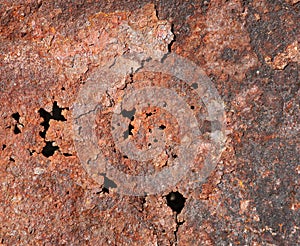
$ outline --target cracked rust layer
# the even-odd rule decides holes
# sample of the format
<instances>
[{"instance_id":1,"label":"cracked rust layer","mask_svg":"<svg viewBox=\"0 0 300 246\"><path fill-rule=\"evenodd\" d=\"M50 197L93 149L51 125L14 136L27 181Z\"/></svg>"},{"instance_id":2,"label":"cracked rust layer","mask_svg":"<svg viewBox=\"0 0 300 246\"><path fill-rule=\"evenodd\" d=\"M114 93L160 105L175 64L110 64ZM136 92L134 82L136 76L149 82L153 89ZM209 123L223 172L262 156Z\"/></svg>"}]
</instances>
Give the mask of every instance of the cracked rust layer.
<instances>
[{"instance_id":1,"label":"cracked rust layer","mask_svg":"<svg viewBox=\"0 0 300 246\"><path fill-rule=\"evenodd\" d=\"M0 9L0 212L0 245L54 245L58 244L89 245L299 245L300 230L299 101L300 96L299 85L299 22L300 5L298 0L254 1L229 0L169 1L61 1L12 1L0 0ZM184 180L162 194L139 197L120 195L114 191L114 182L105 176L97 184L84 170L77 156L73 141L72 118L72 106L80 89L92 73L113 58L141 48L148 55L154 50L160 51L154 54L157 58L170 51L187 58L202 68L211 79L225 103L227 139L226 147L216 168L205 183L192 189L186 185ZM153 78L151 74L135 74L113 86L104 100L108 107L123 91L118 89L133 86L137 80L146 83ZM169 129L169 125L174 125L172 117L161 120L161 110L142 125L137 121L154 110L150 108L134 118L130 132L133 137L137 129L149 130L148 123L155 121ZM147 170L164 168L169 153L161 155L155 163L149 163ZM129 172L144 171L136 162L124 161L126 165L118 167ZM187 99L191 105L195 98L187 88L177 88L178 93L187 94ZM170 79L158 74L156 83L167 84ZM202 122L203 131L209 131L209 124ZM98 134L105 134L105 128L98 128ZM203 109L197 105L193 110L199 112ZM97 120L106 120L99 112ZM144 144L145 139L136 139L137 143ZM139 30L142 36L136 36L135 30ZM197 163L201 169L201 155ZM109 152L114 146L106 146Z\"/></svg>"}]
</instances>

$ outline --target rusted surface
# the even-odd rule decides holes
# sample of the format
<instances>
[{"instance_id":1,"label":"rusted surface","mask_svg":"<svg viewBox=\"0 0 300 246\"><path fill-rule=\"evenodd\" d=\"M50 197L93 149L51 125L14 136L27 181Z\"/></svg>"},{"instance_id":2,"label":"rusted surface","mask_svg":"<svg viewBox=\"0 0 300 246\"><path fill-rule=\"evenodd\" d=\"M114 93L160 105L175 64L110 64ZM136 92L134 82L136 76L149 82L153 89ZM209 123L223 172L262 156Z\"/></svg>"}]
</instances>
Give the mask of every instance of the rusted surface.
<instances>
[{"instance_id":1,"label":"rusted surface","mask_svg":"<svg viewBox=\"0 0 300 246\"><path fill-rule=\"evenodd\" d=\"M0 202L0 242L4 245L24 244L127 245L295 245L300 244L299 131L299 16L300 8L299 1L193 1L162 1L147 5L148 1L117 1L113 2L81 1L74 3L63 1L31 1L27 3L2 0L0 4L0 181L1 185ZM72 106L80 89L95 71L115 57L141 49L148 55L154 50L158 50L154 57L163 57L169 50L194 62L203 69L213 82L225 104L227 137L226 146L215 170L203 184L191 187L186 179L160 194L141 197L127 196L114 192L114 183L104 175L98 182L88 175L80 162L74 145L72 123ZM151 83L172 88L179 94L184 96L195 112L205 114L204 106L195 103L197 96L187 87L176 86L177 81L164 74L138 73L114 85L103 100L109 110L99 112L97 120L99 137L109 133L106 128L111 100L123 96L123 87L133 88ZM149 107L135 117L131 124L134 138L137 130L149 132L149 125L155 124L164 125L171 142L176 142L176 120L162 110ZM167 155L163 154L153 162L143 167L121 155L112 156L113 147L108 136L99 144L124 172L133 173L163 169L166 165ZM172 210L168 195L172 191L178 191L186 199L181 213ZM205 132L210 132L210 125L203 121L201 126ZM134 140L142 146L148 141L146 137ZM196 167L201 169L202 158L200 154ZM134 38L135 30L143 34ZM146 115L158 111L143 121ZM175 127L171 132L169 126Z\"/></svg>"}]
</instances>

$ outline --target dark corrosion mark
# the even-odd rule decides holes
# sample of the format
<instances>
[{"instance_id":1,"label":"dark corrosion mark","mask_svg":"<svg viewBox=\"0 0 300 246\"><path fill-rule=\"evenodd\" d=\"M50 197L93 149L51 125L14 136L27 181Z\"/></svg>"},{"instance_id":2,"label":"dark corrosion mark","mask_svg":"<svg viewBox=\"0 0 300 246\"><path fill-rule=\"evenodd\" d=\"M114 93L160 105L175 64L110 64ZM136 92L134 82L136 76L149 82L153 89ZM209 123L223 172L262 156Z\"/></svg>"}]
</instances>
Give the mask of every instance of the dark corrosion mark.
<instances>
[{"instance_id":1,"label":"dark corrosion mark","mask_svg":"<svg viewBox=\"0 0 300 246\"><path fill-rule=\"evenodd\" d=\"M196 83L194 83L190 86L194 89L197 89L198 88L198 84Z\"/></svg>"},{"instance_id":2,"label":"dark corrosion mark","mask_svg":"<svg viewBox=\"0 0 300 246\"><path fill-rule=\"evenodd\" d=\"M128 128L123 134L124 139L126 139L130 136L129 135L133 136L132 129L133 131L134 127L132 124L129 124Z\"/></svg>"},{"instance_id":3,"label":"dark corrosion mark","mask_svg":"<svg viewBox=\"0 0 300 246\"><path fill-rule=\"evenodd\" d=\"M202 125L201 128L202 133L208 132L209 133L213 132L211 131L221 130L221 126L222 127L220 122L216 120L214 121L212 121L204 120Z\"/></svg>"},{"instance_id":4,"label":"dark corrosion mark","mask_svg":"<svg viewBox=\"0 0 300 246\"><path fill-rule=\"evenodd\" d=\"M124 109L121 111L122 116L125 117L130 118L128 119L133 120L134 115L136 111L136 110L134 107L133 109L128 111Z\"/></svg>"},{"instance_id":5,"label":"dark corrosion mark","mask_svg":"<svg viewBox=\"0 0 300 246\"><path fill-rule=\"evenodd\" d=\"M100 175L104 177L104 182L102 191L108 193L109 193L109 188L117 188L117 184L112 180L107 177L106 174L107 173L101 173Z\"/></svg>"}]
</instances>

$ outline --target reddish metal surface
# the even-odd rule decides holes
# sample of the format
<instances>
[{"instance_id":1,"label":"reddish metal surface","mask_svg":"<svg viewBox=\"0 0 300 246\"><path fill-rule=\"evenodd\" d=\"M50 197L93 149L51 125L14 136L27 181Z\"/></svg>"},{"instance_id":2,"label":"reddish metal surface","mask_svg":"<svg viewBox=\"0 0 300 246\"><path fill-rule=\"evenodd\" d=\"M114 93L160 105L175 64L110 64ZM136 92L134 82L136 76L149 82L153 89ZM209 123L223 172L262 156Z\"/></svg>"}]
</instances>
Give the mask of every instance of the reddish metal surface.
<instances>
[{"instance_id":1,"label":"reddish metal surface","mask_svg":"<svg viewBox=\"0 0 300 246\"><path fill-rule=\"evenodd\" d=\"M126 245L294 245L300 244L299 131L299 18L300 6L296 0L277 1L176 1L154 1L152 5L146 5L146 1L78 1L74 3L66 1L2 1L0 5L0 78L0 244L5 245L23 244ZM108 182L104 176L97 182L87 174L79 160L74 146L71 109L78 93L90 75L112 58L142 47L148 53L159 49L158 57L169 50L192 61L202 68L210 78L225 103L227 136L226 147L215 170L204 184L191 189L185 180L161 194L142 197L127 196L113 192L113 188L103 189L103 183ZM166 196L171 190L180 192L186 198L182 212L176 214L167 204ZM141 171L135 162L125 162L128 166L119 166L128 172ZM132 37L133 33L122 25L125 20L131 28L141 31L143 39ZM151 74L136 74L131 80L147 82ZM156 83L167 84L169 80L168 76L159 75L155 77ZM178 93L188 94L188 101L192 104L196 97L183 87ZM133 123L133 127L147 129L150 121L138 126L140 114ZM162 155L155 168L163 168L166 162ZM115 89L123 85L118 84L111 89L116 97L123 93ZM160 123L174 125L170 117ZM99 126L106 124L99 116ZM138 139L142 145L144 139ZM125 80L124 85L131 83Z\"/></svg>"}]
</instances>

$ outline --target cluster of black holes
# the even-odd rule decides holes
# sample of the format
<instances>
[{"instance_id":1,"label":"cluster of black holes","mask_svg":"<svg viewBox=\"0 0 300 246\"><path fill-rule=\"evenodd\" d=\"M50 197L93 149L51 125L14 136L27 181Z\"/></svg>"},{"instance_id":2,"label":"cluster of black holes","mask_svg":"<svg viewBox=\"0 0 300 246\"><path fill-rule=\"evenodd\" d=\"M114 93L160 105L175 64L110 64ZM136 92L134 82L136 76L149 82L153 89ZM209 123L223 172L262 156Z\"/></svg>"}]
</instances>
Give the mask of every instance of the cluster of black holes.
<instances>
[{"instance_id":1,"label":"cluster of black holes","mask_svg":"<svg viewBox=\"0 0 300 246\"><path fill-rule=\"evenodd\" d=\"M7 147L6 144L3 144L2 146L2 150L3 150Z\"/></svg>"},{"instance_id":2,"label":"cluster of black holes","mask_svg":"<svg viewBox=\"0 0 300 246\"><path fill-rule=\"evenodd\" d=\"M49 129L50 125L49 123L52 118L52 120L61 121L66 121L65 117L62 115L62 111L66 109L68 110L70 108L60 108L57 103L58 102L54 101L52 109L52 112L49 112L42 108L37 111L44 120L41 124L44 128L44 130L39 133L41 137L45 139L46 135L47 130ZM45 140L45 146L43 147L42 154L47 158L53 155L59 148L58 146L53 146L53 141L47 141ZM65 153L62 155L67 156L71 156L71 154Z\"/></svg>"},{"instance_id":3,"label":"cluster of black holes","mask_svg":"<svg viewBox=\"0 0 300 246\"><path fill-rule=\"evenodd\" d=\"M134 130L134 126L130 123L134 120L134 115L136 111L136 110L134 107L132 110L128 110L128 111L124 109L121 112L122 116L130 119L131 122L129 123L128 128L123 134L123 138L126 139L130 136L133 136L132 130ZM146 113L146 119L154 114L151 112ZM161 130L167 129L165 125L160 125L159 128ZM156 139L154 139L154 142L158 142L158 140ZM149 142L148 147L151 147L151 143L150 144ZM149 130L150 134L152 131L150 128ZM156 112L156 110L153 111Z\"/></svg>"},{"instance_id":4,"label":"cluster of black holes","mask_svg":"<svg viewBox=\"0 0 300 246\"><path fill-rule=\"evenodd\" d=\"M184 207L185 202L186 200L181 193L177 192L170 192L166 197L167 201L167 205L175 212L178 214L181 212ZM111 180L107 178L105 174L101 174L104 178L104 185L103 192L105 188L107 190L106 192L108 193L110 187L115 188L118 186ZM125 109L121 111L122 116L129 118L132 122L134 119L134 115L136 111L135 107L134 109L128 111L126 110ZM124 138L126 138L130 135L133 135L132 131L135 127L130 123L127 130L124 133ZM160 125L158 129L162 130L166 129L166 125ZM198 84L195 83L191 86L195 89L199 88L198 87ZM151 112L147 113L146 114L146 118L151 116L154 114ZM171 154L174 159L178 157L176 154ZM124 155L123 158L128 158L128 156ZM183 223L184 222L179 222L178 221L179 225ZM191 106L191 109L194 109L194 106ZM151 128L150 130L149 128L149 132L152 132Z\"/></svg>"},{"instance_id":5,"label":"cluster of black holes","mask_svg":"<svg viewBox=\"0 0 300 246\"><path fill-rule=\"evenodd\" d=\"M146 112L145 115L146 113L146 118L150 117L156 113L158 111L155 109L154 108L153 112Z\"/></svg>"},{"instance_id":6,"label":"cluster of black holes","mask_svg":"<svg viewBox=\"0 0 300 246\"><path fill-rule=\"evenodd\" d=\"M184 207L186 199L182 194L177 191L175 192L171 192L166 196L167 204L172 210L178 214L181 212Z\"/></svg>"}]
</instances>

